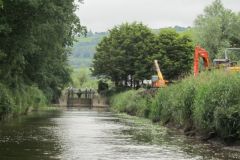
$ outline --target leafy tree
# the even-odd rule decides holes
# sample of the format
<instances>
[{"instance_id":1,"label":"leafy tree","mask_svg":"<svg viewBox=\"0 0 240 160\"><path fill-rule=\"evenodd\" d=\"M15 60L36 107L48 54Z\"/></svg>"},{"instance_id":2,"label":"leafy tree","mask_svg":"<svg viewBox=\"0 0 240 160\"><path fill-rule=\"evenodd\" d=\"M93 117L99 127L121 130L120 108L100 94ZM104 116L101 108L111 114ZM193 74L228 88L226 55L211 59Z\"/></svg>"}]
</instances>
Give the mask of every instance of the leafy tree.
<instances>
[{"instance_id":1,"label":"leafy tree","mask_svg":"<svg viewBox=\"0 0 240 160\"><path fill-rule=\"evenodd\" d=\"M176 79L180 76L190 72L192 65L192 59L194 51L193 47L193 43L190 36L186 35L182 35L178 34L175 30L170 29L166 29L161 31L157 37L157 46L158 51L153 57L159 61L159 64L162 72L166 80L167 79Z\"/></svg>"},{"instance_id":2,"label":"leafy tree","mask_svg":"<svg viewBox=\"0 0 240 160\"><path fill-rule=\"evenodd\" d=\"M93 74L99 76L103 76L109 78L114 81L116 86L132 86L136 87L139 86L140 82L151 77L150 69L152 65L150 56L151 57L155 51L154 46L155 41L154 34L145 26L141 23L135 23L130 24L126 23L115 27L109 31L109 35L102 40L97 47L97 52L94 57L93 66Z\"/></svg>"},{"instance_id":3,"label":"leafy tree","mask_svg":"<svg viewBox=\"0 0 240 160\"><path fill-rule=\"evenodd\" d=\"M221 52L224 48L229 47L239 47L240 45L240 27L239 29L240 21L240 15L238 15L234 13L230 10L225 8L224 7L220 0L215 0L211 5L206 7L204 10L204 14L198 16L196 20L195 21L195 37L198 43L208 50L210 54L211 57L213 58L217 57L217 54Z\"/></svg>"},{"instance_id":4,"label":"leafy tree","mask_svg":"<svg viewBox=\"0 0 240 160\"><path fill-rule=\"evenodd\" d=\"M67 58L69 54L69 48L73 43L75 36L83 34L86 29L81 26L79 19L75 14L76 6L73 0L66 1L64 0L45 0L37 1L27 0L15 1L3 0L3 6L0 10L0 62L1 68L0 77L1 75L0 81L8 86L12 89L16 89L20 87L24 84L29 85L36 85L45 92L49 99L57 99L61 90L70 80L70 76L67 62Z\"/></svg>"}]
</instances>

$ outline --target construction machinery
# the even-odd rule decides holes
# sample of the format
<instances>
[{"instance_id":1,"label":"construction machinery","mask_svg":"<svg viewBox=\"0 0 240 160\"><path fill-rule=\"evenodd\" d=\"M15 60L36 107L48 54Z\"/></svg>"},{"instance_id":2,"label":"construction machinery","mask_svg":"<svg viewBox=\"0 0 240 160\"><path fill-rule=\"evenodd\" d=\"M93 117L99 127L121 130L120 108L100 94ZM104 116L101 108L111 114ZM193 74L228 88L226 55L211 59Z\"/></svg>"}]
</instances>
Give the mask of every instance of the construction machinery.
<instances>
[{"instance_id":1,"label":"construction machinery","mask_svg":"<svg viewBox=\"0 0 240 160\"><path fill-rule=\"evenodd\" d=\"M240 50L240 48L226 48L225 51L225 57L222 59L214 59L213 62L213 66L212 68L220 69L223 68L231 72L235 72L240 73L240 66L238 66L238 62L237 61L233 61L229 58L228 53L229 50ZM201 46L197 46L195 47L194 64L194 76L197 76L199 72L199 61L200 57L202 58L204 62L204 66L205 70L206 70L210 69L211 65L209 55L207 51L203 48L199 47Z\"/></svg>"},{"instance_id":2,"label":"construction machinery","mask_svg":"<svg viewBox=\"0 0 240 160\"><path fill-rule=\"evenodd\" d=\"M158 75L153 75L152 78L152 87L156 88L165 87L167 82L169 81L164 80L163 74L161 72L158 62L158 60L154 60L154 64L157 74Z\"/></svg>"},{"instance_id":3,"label":"construction machinery","mask_svg":"<svg viewBox=\"0 0 240 160\"><path fill-rule=\"evenodd\" d=\"M199 61L200 57L202 58L204 62L204 66L205 70L206 70L210 68L210 64L209 55L207 51L199 46L197 46L195 47L194 62L194 76L197 76L199 73Z\"/></svg>"},{"instance_id":4,"label":"construction machinery","mask_svg":"<svg viewBox=\"0 0 240 160\"><path fill-rule=\"evenodd\" d=\"M238 61L234 60L228 55L228 51L233 50L240 50L240 48L226 48L224 54L225 58L224 56L224 59L215 59L213 60L214 64L215 67L220 68L224 67L225 68L229 71L231 72L235 72L240 73L240 67L238 63L238 62L240 59L238 56Z\"/></svg>"}]
</instances>

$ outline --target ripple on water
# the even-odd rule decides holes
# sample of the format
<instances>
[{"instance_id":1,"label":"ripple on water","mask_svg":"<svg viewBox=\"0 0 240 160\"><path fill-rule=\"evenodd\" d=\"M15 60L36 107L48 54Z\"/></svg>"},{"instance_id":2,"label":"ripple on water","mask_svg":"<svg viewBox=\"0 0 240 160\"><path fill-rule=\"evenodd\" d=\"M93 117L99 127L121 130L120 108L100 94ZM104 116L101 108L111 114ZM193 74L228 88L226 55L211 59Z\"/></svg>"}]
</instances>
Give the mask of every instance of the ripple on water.
<instances>
[{"instance_id":1,"label":"ripple on water","mask_svg":"<svg viewBox=\"0 0 240 160\"><path fill-rule=\"evenodd\" d=\"M167 129L158 125L154 125L149 121L127 116L120 116L107 112L101 112L89 110L82 110L74 109L55 113L47 114L39 114L29 117L19 122L13 122L9 125L0 126L0 159L9 160L15 159L22 160L37 160L35 159L48 160L56 159L63 160L147 160L189 160L212 159L218 159L222 160L229 159L240 159L238 153L240 152L234 152L226 151L220 147L190 139L182 135Z\"/></svg>"}]
</instances>

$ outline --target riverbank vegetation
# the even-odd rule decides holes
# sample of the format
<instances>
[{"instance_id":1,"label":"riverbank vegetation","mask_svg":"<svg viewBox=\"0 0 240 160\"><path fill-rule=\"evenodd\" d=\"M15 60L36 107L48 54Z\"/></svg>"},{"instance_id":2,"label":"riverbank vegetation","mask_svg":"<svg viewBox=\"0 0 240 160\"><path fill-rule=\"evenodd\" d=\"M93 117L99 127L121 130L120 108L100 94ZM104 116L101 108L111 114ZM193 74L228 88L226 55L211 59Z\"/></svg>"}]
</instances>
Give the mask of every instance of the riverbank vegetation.
<instances>
[{"instance_id":1,"label":"riverbank vegetation","mask_svg":"<svg viewBox=\"0 0 240 160\"><path fill-rule=\"evenodd\" d=\"M1 0L0 3L0 82L0 115L12 113L22 113L32 106L36 107L53 102L53 103L57 102L62 90L70 81L70 76L69 67L67 63L67 58L69 54L69 48L73 43L74 39L76 36L84 33L85 28L81 26L79 19L75 14L76 8L74 0L66 1L50 1L46 0L42 1L34 1L30 0L18 1Z\"/></svg>"},{"instance_id":2,"label":"riverbank vegetation","mask_svg":"<svg viewBox=\"0 0 240 160\"><path fill-rule=\"evenodd\" d=\"M185 133L191 135L197 134L201 135L205 135L205 138L209 138L217 136L227 141L233 141L240 138L240 118L239 107L240 101L239 97L240 93L240 80L238 75L229 73L225 71L213 71L200 74L197 78L191 76L186 78L180 82L167 87L158 89L157 93L153 96L151 90L132 90L117 94L111 97L111 106L114 111L123 112L133 115L148 118L155 122L162 122L162 124L171 124L184 129Z\"/></svg>"}]
</instances>

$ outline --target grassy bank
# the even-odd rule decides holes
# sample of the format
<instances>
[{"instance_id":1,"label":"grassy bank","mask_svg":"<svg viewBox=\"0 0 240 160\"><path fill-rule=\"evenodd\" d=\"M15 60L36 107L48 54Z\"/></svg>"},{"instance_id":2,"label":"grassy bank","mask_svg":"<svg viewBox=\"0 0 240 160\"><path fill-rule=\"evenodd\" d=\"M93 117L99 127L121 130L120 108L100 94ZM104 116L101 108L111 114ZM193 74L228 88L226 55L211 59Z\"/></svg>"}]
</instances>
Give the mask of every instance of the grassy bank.
<instances>
[{"instance_id":1,"label":"grassy bank","mask_svg":"<svg viewBox=\"0 0 240 160\"><path fill-rule=\"evenodd\" d=\"M171 124L183 128L187 132L197 133L209 138L217 136L226 141L233 141L240 138L240 94L240 80L239 75L227 73L223 71L218 71L214 72L208 72L201 74L196 78L192 77L188 77L181 81L168 87L159 89L153 97L149 91L140 90L136 91L132 90L115 95L111 99L111 105L113 110L121 112L126 112L132 115L134 115L148 118L155 122L161 121L164 124Z\"/></svg>"},{"instance_id":2,"label":"grassy bank","mask_svg":"<svg viewBox=\"0 0 240 160\"><path fill-rule=\"evenodd\" d=\"M40 90L35 86L22 86L21 88L15 89L10 89L3 84L0 84L0 119L5 118L3 117L8 116L22 114L26 113L31 109L38 109L38 108L46 106L47 102L47 100L45 96L41 90Z\"/></svg>"}]
</instances>

